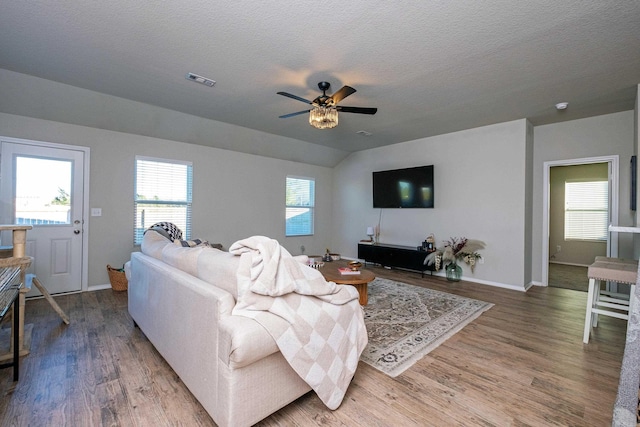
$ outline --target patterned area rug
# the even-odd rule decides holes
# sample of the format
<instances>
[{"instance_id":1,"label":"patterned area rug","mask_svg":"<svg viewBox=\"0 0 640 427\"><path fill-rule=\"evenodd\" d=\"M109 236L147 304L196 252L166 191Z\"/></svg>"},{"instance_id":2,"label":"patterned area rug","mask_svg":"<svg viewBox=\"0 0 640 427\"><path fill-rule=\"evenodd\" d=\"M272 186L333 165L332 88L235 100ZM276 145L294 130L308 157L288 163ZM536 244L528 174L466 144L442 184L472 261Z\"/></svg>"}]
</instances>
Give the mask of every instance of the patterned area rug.
<instances>
[{"instance_id":1,"label":"patterned area rug","mask_svg":"<svg viewBox=\"0 0 640 427\"><path fill-rule=\"evenodd\" d=\"M361 360L388 375L394 377L400 374L484 312L494 305L489 303L377 277L368 287L368 305L364 307L369 342L361 356Z\"/></svg>"}]
</instances>

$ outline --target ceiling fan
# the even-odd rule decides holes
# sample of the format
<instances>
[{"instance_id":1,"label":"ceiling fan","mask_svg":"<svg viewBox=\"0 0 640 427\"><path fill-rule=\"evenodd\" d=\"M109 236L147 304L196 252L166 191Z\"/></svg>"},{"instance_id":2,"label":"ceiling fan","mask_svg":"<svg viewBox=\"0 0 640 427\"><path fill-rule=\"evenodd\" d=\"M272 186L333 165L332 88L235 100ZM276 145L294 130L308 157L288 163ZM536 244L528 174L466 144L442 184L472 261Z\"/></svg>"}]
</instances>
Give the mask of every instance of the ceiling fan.
<instances>
[{"instance_id":1,"label":"ceiling fan","mask_svg":"<svg viewBox=\"0 0 640 427\"><path fill-rule=\"evenodd\" d=\"M310 113L309 118L310 125L320 129L332 128L338 125L338 112L365 114L373 115L377 112L377 108L353 107L342 106L336 105L343 99L356 92L354 88L345 85L331 96L325 94L330 87L330 82L323 81L318 83L318 87L323 93L312 101L303 98L286 92L277 92L277 94L285 96L312 105L311 109L304 110L297 112L279 116L279 118L286 118L308 113Z\"/></svg>"}]
</instances>

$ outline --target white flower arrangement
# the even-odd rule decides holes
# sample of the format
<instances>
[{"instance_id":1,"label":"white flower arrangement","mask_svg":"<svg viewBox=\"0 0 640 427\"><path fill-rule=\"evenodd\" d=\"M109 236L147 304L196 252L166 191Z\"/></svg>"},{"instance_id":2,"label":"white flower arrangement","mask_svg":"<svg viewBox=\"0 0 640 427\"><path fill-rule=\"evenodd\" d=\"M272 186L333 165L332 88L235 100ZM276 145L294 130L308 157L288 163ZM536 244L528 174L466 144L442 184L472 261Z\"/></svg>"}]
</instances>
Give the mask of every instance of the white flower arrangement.
<instances>
[{"instance_id":1,"label":"white flower arrangement","mask_svg":"<svg viewBox=\"0 0 640 427\"><path fill-rule=\"evenodd\" d=\"M478 259L483 258L478 251L485 248L485 243L479 240L463 238L452 238L444 243L444 247L438 248L427 256L425 260L425 265L435 265L436 270L440 270L443 264L446 266L450 264L457 264L458 261L462 261L469 265L473 273Z\"/></svg>"}]
</instances>

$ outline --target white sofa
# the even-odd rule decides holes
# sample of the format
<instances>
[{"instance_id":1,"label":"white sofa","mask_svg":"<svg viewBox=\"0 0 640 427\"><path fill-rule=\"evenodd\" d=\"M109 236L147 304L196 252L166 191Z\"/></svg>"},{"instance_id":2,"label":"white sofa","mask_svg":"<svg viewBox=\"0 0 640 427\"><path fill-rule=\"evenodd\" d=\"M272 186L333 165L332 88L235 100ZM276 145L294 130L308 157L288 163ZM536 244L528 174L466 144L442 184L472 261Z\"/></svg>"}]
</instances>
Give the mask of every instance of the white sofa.
<instances>
[{"instance_id":1,"label":"white sofa","mask_svg":"<svg viewBox=\"0 0 640 427\"><path fill-rule=\"evenodd\" d=\"M253 319L230 315L235 304L236 290L235 272L237 268L238 258L226 252L211 248L181 248L157 233L149 230L145 235L140 252L133 253L126 268L129 279L128 296L128 310L134 321L219 426L249 426L261 420L309 391L310 387L294 371L279 351L271 335Z\"/></svg>"}]
</instances>

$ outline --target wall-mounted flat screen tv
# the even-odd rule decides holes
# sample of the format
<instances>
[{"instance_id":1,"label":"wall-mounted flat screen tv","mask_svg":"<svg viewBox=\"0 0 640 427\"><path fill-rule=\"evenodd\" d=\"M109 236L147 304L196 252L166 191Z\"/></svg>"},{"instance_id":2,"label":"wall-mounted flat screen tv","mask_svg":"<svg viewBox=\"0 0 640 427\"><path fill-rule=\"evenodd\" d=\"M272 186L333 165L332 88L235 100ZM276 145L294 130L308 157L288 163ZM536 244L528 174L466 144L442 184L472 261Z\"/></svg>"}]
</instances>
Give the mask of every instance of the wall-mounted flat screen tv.
<instances>
[{"instance_id":1,"label":"wall-mounted flat screen tv","mask_svg":"<svg viewBox=\"0 0 640 427\"><path fill-rule=\"evenodd\" d=\"M434 208L434 169L433 165L417 167L373 172L373 208Z\"/></svg>"}]
</instances>

